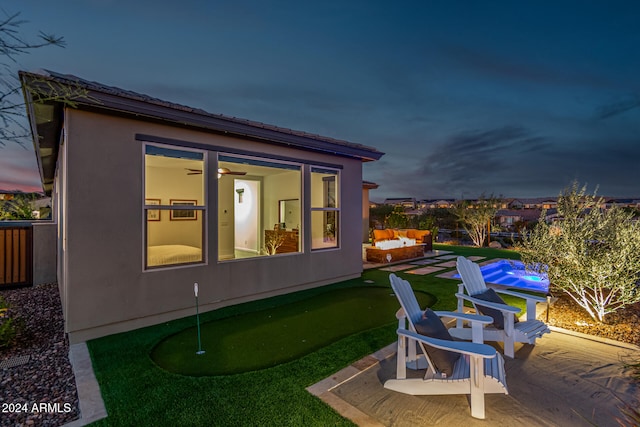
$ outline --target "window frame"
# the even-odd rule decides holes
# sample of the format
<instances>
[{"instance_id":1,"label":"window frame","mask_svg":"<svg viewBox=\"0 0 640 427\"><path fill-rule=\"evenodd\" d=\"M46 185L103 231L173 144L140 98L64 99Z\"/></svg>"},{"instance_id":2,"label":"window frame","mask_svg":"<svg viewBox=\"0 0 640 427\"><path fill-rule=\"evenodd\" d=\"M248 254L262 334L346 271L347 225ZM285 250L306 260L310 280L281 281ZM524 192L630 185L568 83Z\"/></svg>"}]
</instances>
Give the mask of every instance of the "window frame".
<instances>
[{"instance_id":1,"label":"window frame","mask_svg":"<svg viewBox=\"0 0 640 427\"><path fill-rule=\"evenodd\" d=\"M208 264L208 247L207 243L208 229L208 157L208 151L201 149L167 144L148 141L142 141L142 237L142 272L146 272L170 269L185 268L204 265ZM148 145L169 150L198 153L202 155L202 177L202 196L204 204L200 205L189 206L189 210L194 210L200 213L202 222L200 239L201 243L201 260L199 261L148 266L148 227L149 223L148 214L148 210L158 210L162 218L163 211L169 217L173 211L185 210L185 205L171 205L171 199L165 200L170 204L150 205L145 201L155 199L152 197L147 197L146 190L147 177L146 168L146 158Z\"/></svg>"},{"instance_id":2,"label":"window frame","mask_svg":"<svg viewBox=\"0 0 640 427\"><path fill-rule=\"evenodd\" d=\"M304 206L305 196L304 192L305 172L305 162L299 159L286 158L282 158L271 155L259 153L253 153L249 154L245 152L240 153L236 150L218 150L213 152L216 163L216 173L220 166L221 162L237 163L239 165L243 164L242 160L246 160L249 165L266 167L294 171L298 172L300 177L299 186L300 214L300 226L298 230L298 251L266 255L261 253L250 257L220 258L220 233L217 233L217 257L216 263L241 262L272 257L291 256L300 255L305 253L304 242L304 232L305 228L304 213ZM220 203L220 186L216 187L216 209L219 209ZM268 230L267 225L261 222L261 231L263 235ZM259 215L264 215L264 205L262 205ZM217 221L216 226L219 227L220 223L220 218L216 215ZM260 180L262 187L265 181ZM264 236L259 236L261 242ZM219 184L219 177L215 182ZM261 197L264 197L264 191Z\"/></svg>"},{"instance_id":3,"label":"window frame","mask_svg":"<svg viewBox=\"0 0 640 427\"><path fill-rule=\"evenodd\" d=\"M311 203L310 210L310 219L311 223L309 225L310 230L313 230L313 212L336 212L336 220L338 225L336 228L336 242L334 246L319 247L313 248L313 235L311 238L311 252L317 251L338 250L341 248L342 231L341 209L342 203L341 176L341 168L336 168L311 164L309 170L309 178L311 183L313 183L312 177L314 173L331 173L335 178L335 190L337 194L334 207L327 206L319 207L314 207ZM322 195L324 201L327 196L325 193L325 187L324 183L328 182L327 177L322 177L323 182ZM309 197L313 204L313 188L310 186L310 193Z\"/></svg>"}]
</instances>

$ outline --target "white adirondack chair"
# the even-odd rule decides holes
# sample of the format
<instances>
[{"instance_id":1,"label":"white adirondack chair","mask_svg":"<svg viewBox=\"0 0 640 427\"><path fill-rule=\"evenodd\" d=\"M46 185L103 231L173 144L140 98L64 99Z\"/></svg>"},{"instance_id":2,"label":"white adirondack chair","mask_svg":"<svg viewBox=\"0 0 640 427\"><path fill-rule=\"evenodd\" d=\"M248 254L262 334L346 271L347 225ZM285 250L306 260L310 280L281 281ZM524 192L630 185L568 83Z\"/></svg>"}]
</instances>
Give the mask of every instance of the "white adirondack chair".
<instances>
[{"instance_id":1,"label":"white adirondack chair","mask_svg":"<svg viewBox=\"0 0 640 427\"><path fill-rule=\"evenodd\" d=\"M490 323L494 320L488 316L481 316L461 313L436 311L435 313L442 317L452 317L473 323L472 327L479 342L471 342L449 341L427 337L417 333L414 326L421 318L422 312L409 283L392 273L390 277L391 285L402 307L397 313L398 323L398 338L396 378L385 381L384 388L411 395L432 395L465 394L470 395L471 415L476 418L485 419L484 393L501 393L508 394L503 357L492 347L482 343L482 326ZM434 347L462 354L454 366L452 375L447 377L437 370L429 358L424 346ZM427 369L424 378L407 378L407 367L414 370ZM420 347L422 354L416 353L416 343Z\"/></svg>"},{"instance_id":2,"label":"white adirondack chair","mask_svg":"<svg viewBox=\"0 0 640 427\"><path fill-rule=\"evenodd\" d=\"M487 289L480 267L475 263L461 256L457 260L457 269L461 277L462 281L456 294L458 301L457 311L463 313L464 301L470 301L479 314L478 306L486 307L498 310L504 315L504 329L499 329L492 325L484 328L483 335L483 341L495 341L504 343L504 355L513 359L516 342L534 344L536 339L551 331L544 322L536 319L536 304L547 300L543 297L537 296L501 289L493 289L498 293L519 297L526 300L526 320L515 323L513 318L521 311L516 307L482 300L474 297ZM460 339L470 339L475 332L464 325L461 321L457 321L455 328L448 329L451 335Z\"/></svg>"}]
</instances>

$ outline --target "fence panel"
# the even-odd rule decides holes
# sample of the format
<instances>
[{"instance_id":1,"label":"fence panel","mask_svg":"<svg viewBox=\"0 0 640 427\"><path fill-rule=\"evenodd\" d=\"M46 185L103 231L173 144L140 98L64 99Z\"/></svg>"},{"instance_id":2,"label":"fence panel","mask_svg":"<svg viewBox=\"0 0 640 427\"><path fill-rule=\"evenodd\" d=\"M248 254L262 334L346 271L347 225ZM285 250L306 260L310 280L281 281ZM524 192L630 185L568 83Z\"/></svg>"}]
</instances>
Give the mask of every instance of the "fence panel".
<instances>
[{"instance_id":1,"label":"fence panel","mask_svg":"<svg viewBox=\"0 0 640 427\"><path fill-rule=\"evenodd\" d=\"M32 225L24 225L2 224L0 227L0 288L32 284L33 257L32 234Z\"/></svg>"}]
</instances>

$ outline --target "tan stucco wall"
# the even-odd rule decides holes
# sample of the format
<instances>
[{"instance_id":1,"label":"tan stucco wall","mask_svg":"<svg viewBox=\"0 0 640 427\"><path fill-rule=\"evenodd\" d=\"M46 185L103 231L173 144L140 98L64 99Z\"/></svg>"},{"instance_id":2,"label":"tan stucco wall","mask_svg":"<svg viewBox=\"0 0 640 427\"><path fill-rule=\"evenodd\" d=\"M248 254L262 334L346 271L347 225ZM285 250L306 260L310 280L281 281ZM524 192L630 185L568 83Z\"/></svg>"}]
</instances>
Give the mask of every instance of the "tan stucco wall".
<instances>
[{"instance_id":1,"label":"tan stucco wall","mask_svg":"<svg viewBox=\"0 0 640 427\"><path fill-rule=\"evenodd\" d=\"M357 276L361 273L362 166L360 161L236 139L165 126L67 109L65 120L67 143L67 177L66 194L67 210L63 218L67 236L65 256L66 278L63 284L66 310L66 326L72 343L193 314L193 282L199 282L199 301L204 311L245 301L317 286ZM143 272L143 142L135 140L135 134L143 134L252 151L257 155L264 153L343 165L341 176L342 207L341 249L311 253L310 248L310 226L303 230L303 253L222 262L218 262L218 220L216 174L209 172L207 224L208 264ZM308 198L303 201L303 223L309 224ZM209 170L214 167L215 153L209 152ZM303 180L306 195L309 190L308 180ZM310 166L304 165L307 174Z\"/></svg>"},{"instance_id":2,"label":"tan stucco wall","mask_svg":"<svg viewBox=\"0 0 640 427\"><path fill-rule=\"evenodd\" d=\"M33 273L32 277L33 285L52 283L57 281L56 269L57 265L57 260L56 255L57 251L56 232L57 226L54 222L49 221L45 222L32 222L33 228L32 227L33 236Z\"/></svg>"},{"instance_id":3,"label":"tan stucco wall","mask_svg":"<svg viewBox=\"0 0 640 427\"><path fill-rule=\"evenodd\" d=\"M370 210L369 199L369 188L363 188L362 191L362 243L369 243L370 239L369 230Z\"/></svg>"}]
</instances>

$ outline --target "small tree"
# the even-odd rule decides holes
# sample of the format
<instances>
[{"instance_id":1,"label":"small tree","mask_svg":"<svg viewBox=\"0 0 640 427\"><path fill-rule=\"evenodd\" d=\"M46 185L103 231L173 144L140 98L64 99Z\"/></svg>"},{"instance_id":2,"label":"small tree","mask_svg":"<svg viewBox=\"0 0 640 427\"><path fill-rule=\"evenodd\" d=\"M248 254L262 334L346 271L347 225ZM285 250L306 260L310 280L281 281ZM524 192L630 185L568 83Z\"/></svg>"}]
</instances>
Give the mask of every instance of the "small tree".
<instances>
[{"instance_id":1,"label":"small tree","mask_svg":"<svg viewBox=\"0 0 640 427\"><path fill-rule=\"evenodd\" d=\"M640 301L640 228L639 223L631 220L632 214L616 207L605 211L600 208L604 201L594 195L586 195L586 185L580 189L576 181L568 188L562 191L558 200L558 212L562 219L552 224L544 222L545 213L543 212L538 223L529 235L525 235L518 250L524 263L531 269L548 274L552 288L565 293L588 312L593 319L603 322L606 315L630 304Z\"/></svg>"},{"instance_id":2,"label":"small tree","mask_svg":"<svg viewBox=\"0 0 640 427\"><path fill-rule=\"evenodd\" d=\"M12 69L17 63L17 57L43 47L50 46L65 47L64 38L42 32L38 33L38 42L29 42L19 34L19 29L26 21L19 19L19 12L11 15L5 13L0 9L5 15L0 17L0 147L4 146L7 140L21 144L30 136L30 131L25 124L25 104L22 95L22 88L16 72ZM88 95L88 90L78 83L60 84L44 78L32 79L29 83L25 82L33 96L35 101L43 103L51 101L60 102L70 107L76 107L77 101L83 99L98 102Z\"/></svg>"},{"instance_id":3,"label":"small tree","mask_svg":"<svg viewBox=\"0 0 640 427\"><path fill-rule=\"evenodd\" d=\"M475 246L483 246L489 232L488 227L489 222L494 218L497 212L497 208L499 203L499 199L492 197L486 198L483 193L475 203L466 200L462 200L457 203L455 207L451 208L453 213L462 224Z\"/></svg>"},{"instance_id":4,"label":"small tree","mask_svg":"<svg viewBox=\"0 0 640 427\"><path fill-rule=\"evenodd\" d=\"M63 38L40 32L38 42L27 42L19 33L19 27L27 21L19 20L19 12L11 15L0 16L0 146L4 145L6 141L20 142L28 133L23 121L25 111L20 84L12 70L12 65L17 64L17 56L28 53L32 50L52 45L61 47L65 45Z\"/></svg>"}]
</instances>

